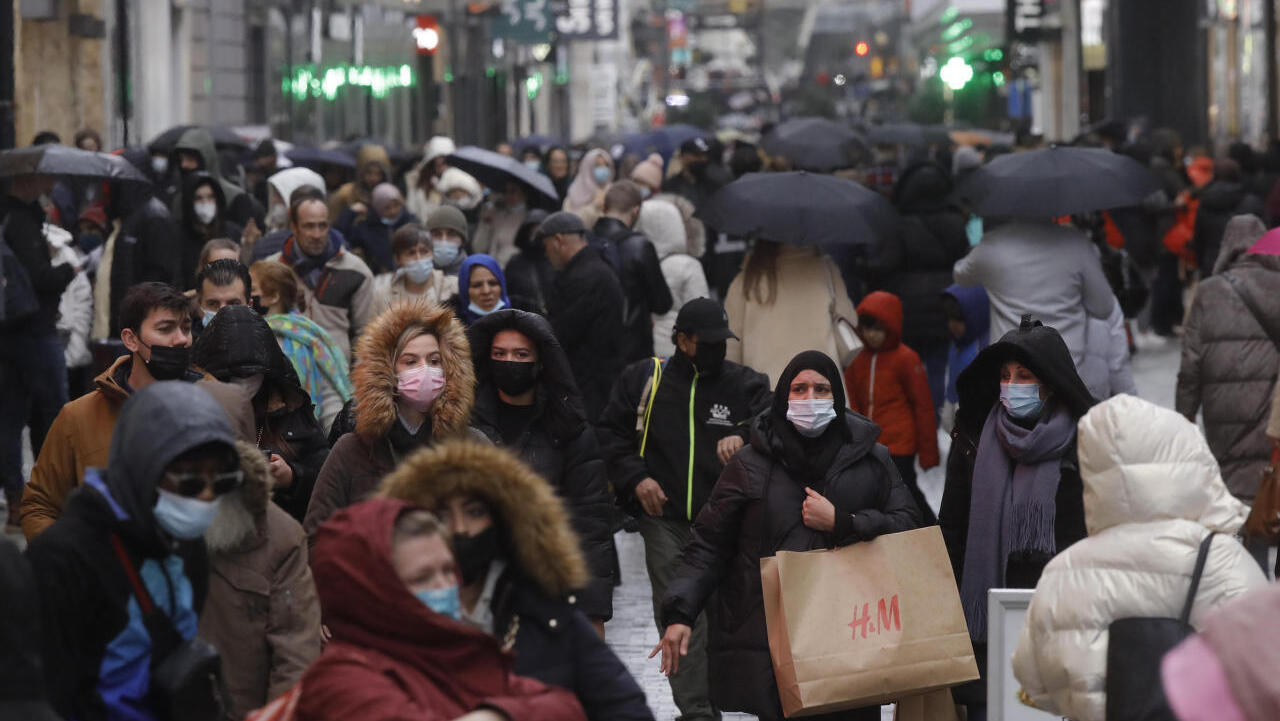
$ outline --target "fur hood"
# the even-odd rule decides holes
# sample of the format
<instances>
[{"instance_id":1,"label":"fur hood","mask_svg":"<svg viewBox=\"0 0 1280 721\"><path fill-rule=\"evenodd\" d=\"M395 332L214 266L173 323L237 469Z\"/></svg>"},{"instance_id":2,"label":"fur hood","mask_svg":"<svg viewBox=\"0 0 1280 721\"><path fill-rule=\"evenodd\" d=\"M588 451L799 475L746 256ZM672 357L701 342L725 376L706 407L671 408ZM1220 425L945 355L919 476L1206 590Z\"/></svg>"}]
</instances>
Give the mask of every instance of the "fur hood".
<instances>
[{"instance_id":1,"label":"fur hood","mask_svg":"<svg viewBox=\"0 0 1280 721\"><path fill-rule=\"evenodd\" d=\"M244 484L238 489L224 496L219 505L218 512L204 536L210 554L243 552L256 547L266 540L267 527L266 512L271 497L272 479L264 453L252 444L238 439L235 445L240 458L240 466L245 475Z\"/></svg>"},{"instance_id":2,"label":"fur hood","mask_svg":"<svg viewBox=\"0 0 1280 721\"><path fill-rule=\"evenodd\" d=\"M430 413L433 439L466 435L474 398L475 377L465 330L452 311L445 306L416 303L402 303L390 307L365 327L357 343L355 355L358 360L352 372L357 413L356 433L367 441L383 437L389 432L397 417L395 402L397 383L393 356L399 336L412 325L421 325L438 338L446 382Z\"/></svg>"},{"instance_id":3,"label":"fur hood","mask_svg":"<svg viewBox=\"0 0 1280 721\"><path fill-rule=\"evenodd\" d=\"M451 441L418 451L408 458L382 482L379 495L404 500L429 510L437 509L445 499L458 494L475 495L490 504L510 544L510 560L547 595L560 597L586 586L589 579L578 536L571 530L567 512L552 487L524 463L504 450L468 441Z\"/></svg>"}]
</instances>

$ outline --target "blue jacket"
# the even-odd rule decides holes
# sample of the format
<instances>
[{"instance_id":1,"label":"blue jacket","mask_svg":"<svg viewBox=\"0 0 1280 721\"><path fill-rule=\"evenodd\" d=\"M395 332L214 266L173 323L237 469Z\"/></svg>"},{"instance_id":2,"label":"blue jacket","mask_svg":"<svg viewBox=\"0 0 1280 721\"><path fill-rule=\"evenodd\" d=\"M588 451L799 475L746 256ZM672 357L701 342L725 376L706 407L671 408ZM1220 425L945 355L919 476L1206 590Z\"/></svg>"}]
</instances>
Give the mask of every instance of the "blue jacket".
<instances>
[{"instance_id":1,"label":"blue jacket","mask_svg":"<svg viewBox=\"0 0 1280 721\"><path fill-rule=\"evenodd\" d=\"M989 336L990 323L989 300L986 292L981 286L967 287L952 284L943 295L953 297L958 303L965 322L965 334L959 338L954 338L948 350L948 357L946 387L946 400L952 403L958 403L956 380L959 375L976 357L978 353L990 343Z\"/></svg>"}]
</instances>

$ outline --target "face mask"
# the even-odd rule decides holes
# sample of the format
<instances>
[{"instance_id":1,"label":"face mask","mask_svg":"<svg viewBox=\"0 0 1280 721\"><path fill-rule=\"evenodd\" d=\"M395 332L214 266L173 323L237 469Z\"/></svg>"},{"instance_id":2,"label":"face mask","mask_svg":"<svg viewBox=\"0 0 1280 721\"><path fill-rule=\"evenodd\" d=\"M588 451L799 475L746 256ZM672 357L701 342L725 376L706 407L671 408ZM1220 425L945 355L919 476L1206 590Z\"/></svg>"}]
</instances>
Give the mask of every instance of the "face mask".
<instances>
[{"instance_id":1,"label":"face mask","mask_svg":"<svg viewBox=\"0 0 1280 721\"><path fill-rule=\"evenodd\" d=\"M251 398L255 397L261 388L264 382L264 374L258 373L249 376L232 378L229 382L243 389Z\"/></svg>"},{"instance_id":2,"label":"face mask","mask_svg":"<svg viewBox=\"0 0 1280 721\"><path fill-rule=\"evenodd\" d=\"M151 165L153 172L159 175L163 175L167 172L168 166L168 158L165 156L151 156Z\"/></svg>"},{"instance_id":3,"label":"face mask","mask_svg":"<svg viewBox=\"0 0 1280 721\"><path fill-rule=\"evenodd\" d=\"M77 240L78 244L83 251L88 253L99 247L103 244L103 240L101 234L93 232L87 232L81 234Z\"/></svg>"},{"instance_id":4,"label":"face mask","mask_svg":"<svg viewBox=\"0 0 1280 721\"><path fill-rule=\"evenodd\" d=\"M202 310L203 322L203 327L207 329L210 326L217 314L217 311L205 309Z\"/></svg>"},{"instance_id":5,"label":"face mask","mask_svg":"<svg viewBox=\"0 0 1280 721\"><path fill-rule=\"evenodd\" d=\"M380 219L383 225L388 226L392 226L395 222L397 218L391 218L381 217Z\"/></svg>"},{"instance_id":6,"label":"face mask","mask_svg":"<svg viewBox=\"0 0 1280 721\"><path fill-rule=\"evenodd\" d=\"M181 379L185 374L190 364L190 348L185 346L178 347L153 345L149 347L150 353L150 359L145 362L146 367L151 376L157 381Z\"/></svg>"},{"instance_id":7,"label":"face mask","mask_svg":"<svg viewBox=\"0 0 1280 721\"><path fill-rule=\"evenodd\" d=\"M973 214L966 223L966 234L971 246L975 246L979 244L983 234L983 219Z\"/></svg>"},{"instance_id":8,"label":"face mask","mask_svg":"<svg viewBox=\"0 0 1280 721\"><path fill-rule=\"evenodd\" d=\"M707 164L706 162L696 162L689 164L688 168L691 174L700 179L704 174L705 175Z\"/></svg>"},{"instance_id":9,"label":"face mask","mask_svg":"<svg viewBox=\"0 0 1280 721\"><path fill-rule=\"evenodd\" d=\"M693 361L700 375L715 375L719 373L723 365L727 349L727 343L723 341L716 343L698 343L696 353Z\"/></svg>"},{"instance_id":10,"label":"face mask","mask_svg":"<svg viewBox=\"0 0 1280 721\"><path fill-rule=\"evenodd\" d=\"M431 275L433 271L433 259L428 257L411 261L403 266L405 273L413 283L424 283Z\"/></svg>"},{"instance_id":11,"label":"face mask","mask_svg":"<svg viewBox=\"0 0 1280 721\"><path fill-rule=\"evenodd\" d=\"M502 309L506 306L505 302L499 300L497 304L490 310L484 310L475 303L471 302L468 307L471 312L480 316L484 316Z\"/></svg>"},{"instance_id":12,"label":"face mask","mask_svg":"<svg viewBox=\"0 0 1280 721\"><path fill-rule=\"evenodd\" d=\"M288 209L282 205L273 205L266 217L266 222L269 228L275 228L277 229L285 227L288 223Z\"/></svg>"},{"instance_id":13,"label":"face mask","mask_svg":"<svg viewBox=\"0 0 1280 721\"><path fill-rule=\"evenodd\" d=\"M442 369L433 366L421 365L415 368L398 373L398 394L415 410L424 413L429 410L445 384L445 377Z\"/></svg>"},{"instance_id":14,"label":"face mask","mask_svg":"<svg viewBox=\"0 0 1280 721\"><path fill-rule=\"evenodd\" d=\"M646 186L640 186L640 190L642 199L649 199L652 195L652 191Z\"/></svg>"},{"instance_id":15,"label":"face mask","mask_svg":"<svg viewBox=\"0 0 1280 721\"><path fill-rule=\"evenodd\" d=\"M607 166L597 166L592 169L592 176L596 183L597 184L602 186L608 183L612 177L612 170Z\"/></svg>"},{"instance_id":16,"label":"face mask","mask_svg":"<svg viewBox=\"0 0 1280 721\"><path fill-rule=\"evenodd\" d=\"M1043 402L1040 397L1040 385L1036 383L1002 383L1000 387L1000 400L1011 417L1019 419L1030 419L1039 417L1043 407Z\"/></svg>"},{"instance_id":17,"label":"face mask","mask_svg":"<svg viewBox=\"0 0 1280 721\"><path fill-rule=\"evenodd\" d=\"M457 534L453 535L453 548L459 574L463 585L469 585L483 578L491 563L498 555L500 550L497 526L491 526L483 531L473 536Z\"/></svg>"},{"instance_id":18,"label":"face mask","mask_svg":"<svg viewBox=\"0 0 1280 721\"><path fill-rule=\"evenodd\" d=\"M436 242L432 244L433 252L433 266L440 269L446 269L453 266L456 262L461 251L461 247L450 242Z\"/></svg>"},{"instance_id":19,"label":"face mask","mask_svg":"<svg viewBox=\"0 0 1280 721\"><path fill-rule=\"evenodd\" d=\"M217 513L221 496L212 501L204 501L170 492L163 489L157 489L159 497L153 509L153 513L158 523L169 535L181 540L193 540L203 535L210 525Z\"/></svg>"},{"instance_id":20,"label":"face mask","mask_svg":"<svg viewBox=\"0 0 1280 721\"><path fill-rule=\"evenodd\" d=\"M541 168L541 164L540 161L531 159L524 162L524 164L530 171L540 172Z\"/></svg>"},{"instance_id":21,"label":"face mask","mask_svg":"<svg viewBox=\"0 0 1280 721\"><path fill-rule=\"evenodd\" d=\"M495 384L501 391L509 396L516 396L524 393L535 385L538 373L537 364L533 362L490 360L491 373Z\"/></svg>"},{"instance_id":22,"label":"face mask","mask_svg":"<svg viewBox=\"0 0 1280 721\"><path fill-rule=\"evenodd\" d=\"M802 399L800 400L789 400L786 417L800 434L809 438L815 438L821 435L836 417L833 399Z\"/></svg>"},{"instance_id":23,"label":"face mask","mask_svg":"<svg viewBox=\"0 0 1280 721\"><path fill-rule=\"evenodd\" d=\"M454 620L461 620L461 607L457 586L440 589L431 589L415 592L415 596L425 605L434 612L448 617Z\"/></svg>"},{"instance_id":24,"label":"face mask","mask_svg":"<svg viewBox=\"0 0 1280 721\"><path fill-rule=\"evenodd\" d=\"M526 212L526 204L522 202L518 203L510 204L505 207L510 214L521 214Z\"/></svg>"},{"instance_id":25,"label":"face mask","mask_svg":"<svg viewBox=\"0 0 1280 721\"><path fill-rule=\"evenodd\" d=\"M216 202L196 202L193 207L197 219L203 224L209 224L215 219L217 212L217 207Z\"/></svg>"}]
</instances>

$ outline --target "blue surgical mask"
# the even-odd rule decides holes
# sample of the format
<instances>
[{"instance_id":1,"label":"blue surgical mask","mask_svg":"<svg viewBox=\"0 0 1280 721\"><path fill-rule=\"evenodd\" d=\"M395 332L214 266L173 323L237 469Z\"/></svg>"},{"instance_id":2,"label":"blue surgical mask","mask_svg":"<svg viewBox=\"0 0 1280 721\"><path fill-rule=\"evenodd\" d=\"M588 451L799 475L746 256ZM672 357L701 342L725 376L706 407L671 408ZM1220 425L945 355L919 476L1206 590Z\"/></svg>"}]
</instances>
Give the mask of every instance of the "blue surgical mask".
<instances>
[{"instance_id":1,"label":"blue surgical mask","mask_svg":"<svg viewBox=\"0 0 1280 721\"><path fill-rule=\"evenodd\" d=\"M217 311L213 311L206 309L202 309L203 319L203 327L208 328L216 317Z\"/></svg>"},{"instance_id":2,"label":"blue surgical mask","mask_svg":"<svg viewBox=\"0 0 1280 721\"><path fill-rule=\"evenodd\" d=\"M461 607L457 586L440 589L431 589L415 592L415 596L429 608L436 613L446 616L455 620L461 620Z\"/></svg>"},{"instance_id":3,"label":"blue surgical mask","mask_svg":"<svg viewBox=\"0 0 1280 721\"><path fill-rule=\"evenodd\" d=\"M541 164L539 160L534 159L524 160L524 165L530 170L537 172L541 171Z\"/></svg>"},{"instance_id":4,"label":"blue surgical mask","mask_svg":"<svg viewBox=\"0 0 1280 721\"><path fill-rule=\"evenodd\" d=\"M1000 400L1006 409L1009 415L1017 419L1031 419L1039 417L1043 408L1043 402L1040 396L1040 385L1036 383L1002 383L1000 387Z\"/></svg>"},{"instance_id":5,"label":"blue surgical mask","mask_svg":"<svg viewBox=\"0 0 1280 721\"><path fill-rule=\"evenodd\" d=\"M966 234L971 247L979 244L981 240L984 230L982 218L972 214L966 224Z\"/></svg>"},{"instance_id":6,"label":"blue surgical mask","mask_svg":"<svg viewBox=\"0 0 1280 721\"><path fill-rule=\"evenodd\" d=\"M815 438L821 435L836 417L833 399L798 399L788 401L787 418L801 435L811 438Z\"/></svg>"},{"instance_id":7,"label":"blue surgical mask","mask_svg":"<svg viewBox=\"0 0 1280 721\"><path fill-rule=\"evenodd\" d=\"M497 304L490 310L484 310L472 301L468 306L470 311L476 315L483 316L493 313L506 307L506 303L500 299Z\"/></svg>"},{"instance_id":8,"label":"blue surgical mask","mask_svg":"<svg viewBox=\"0 0 1280 721\"><path fill-rule=\"evenodd\" d=\"M392 218L380 217L381 223L387 226L392 226L395 222L397 218Z\"/></svg>"},{"instance_id":9,"label":"blue surgical mask","mask_svg":"<svg viewBox=\"0 0 1280 721\"><path fill-rule=\"evenodd\" d=\"M602 186L607 184L612 178L612 169L607 166L597 166L592 169L592 176L596 183Z\"/></svg>"},{"instance_id":10,"label":"blue surgical mask","mask_svg":"<svg viewBox=\"0 0 1280 721\"><path fill-rule=\"evenodd\" d=\"M457 261L461 251L461 247L450 242L436 242L432 244L433 252L433 267L443 270L453 266Z\"/></svg>"},{"instance_id":11,"label":"blue surgical mask","mask_svg":"<svg viewBox=\"0 0 1280 721\"><path fill-rule=\"evenodd\" d=\"M433 271L433 259L430 257L418 259L405 264L402 268L413 283L423 283L430 277Z\"/></svg>"},{"instance_id":12,"label":"blue surgical mask","mask_svg":"<svg viewBox=\"0 0 1280 721\"><path fill-rule=\"evenodd\" d=\"M157 489L159 497L153 509L153 513L158 523L169 535L181 540L191 540L201 537L211 524L218 511L221 495L213 501L204 501L170 492L163 489Z\"/></svg>"},{"instance_id":13,"label":"blue surgical mask","mask_svg":"<svg viewBox=\"0 0 1280 721\"><path fill-rule=\"evenodd\" d=\"M646 186L640 186L640 190L642 199L649 199L652 195L652 191Z\"/></svg>"}]
</instances>

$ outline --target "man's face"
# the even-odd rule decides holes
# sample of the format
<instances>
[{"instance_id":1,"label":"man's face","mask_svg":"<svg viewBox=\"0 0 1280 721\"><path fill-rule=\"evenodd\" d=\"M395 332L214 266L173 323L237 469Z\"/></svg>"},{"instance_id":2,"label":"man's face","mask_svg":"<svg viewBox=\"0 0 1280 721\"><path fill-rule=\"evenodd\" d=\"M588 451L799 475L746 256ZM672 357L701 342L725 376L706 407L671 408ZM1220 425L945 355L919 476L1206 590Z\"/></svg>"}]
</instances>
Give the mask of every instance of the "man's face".
<instances>
[{"instance_id":1,"label":"man's face","mask_svg":"<svg viewBox=\"0 0 1280 721\"><path fill-rule=\"evenodd\" d=\"M544 245L547 258L554 269L561 271L572 257L572 249L576 248L576 237L563 234L545 237Z\"/></svg>"},{"instance_id":2,"label":"man's face","mask_svg":"<svg viewBox=\"0 0 1280 721\"><path fill-rule=\"evenodd\" d=\"M151 346L188 347L192 344L191 331L191 320L189 315L165 308L154 308L147 316L136 333L130 328L122 329L121 339L130 352L138 354L144 362L150 360Z\"/></svg>"},{"instance_id":3,"label":"man's face","mask_svg":"<svg viewBox=\"0 0 1280 721\"><path fill-rule=\"evenodd\" d=\"M202 164L202 160L198 153L184 150L179 152L179 165L181 170L186 171L200 170Z\"/></svg>"},{"instance_id":4,"label":"man's face","mask_svg":"<svg viewBox=\"0 0 1280 721\"><path fill-rule=\"evenodd\" d=\"M361 181L366 187L371 188L387 180L382 167L376 163L368 163L361 171Z\"/></svg>"},{"instance_id":5,"label":"man's face","mask_svg":"<svg viewBox=\"0 0 1280 721\"><path fill-rule=\"evenodd\" d=\"M321 255L328 246L329 223L327 206L320 200L311 200L301 204L298 208L292 230L302 251L308 255L315 256Z\"/></svg>"},{"instance_id":6,"label":"man's face","mask_svg":"<svg viewBox=\"0 0 1280 721\"><path fill-rule=\"evenodd\" d=\"M216 286L208 279L203 280L198 299L200 308L215 313L223 307L231 305L248 305L248 293L242 280L237 278L232 284L224 286Z\"/></svg>"},{"instance_id":7,"label":"man's face","mask_svg":"<svg viewBox=\"0 0 1280 721\"><path fill-rule=\"evenodd\" d=\"M430 231L430 236L433 243L440 242L450 242L460 247L463 241L462 237L459 233L452 229L446 228L437 228Z\"/></svg>"}]
</instances>

